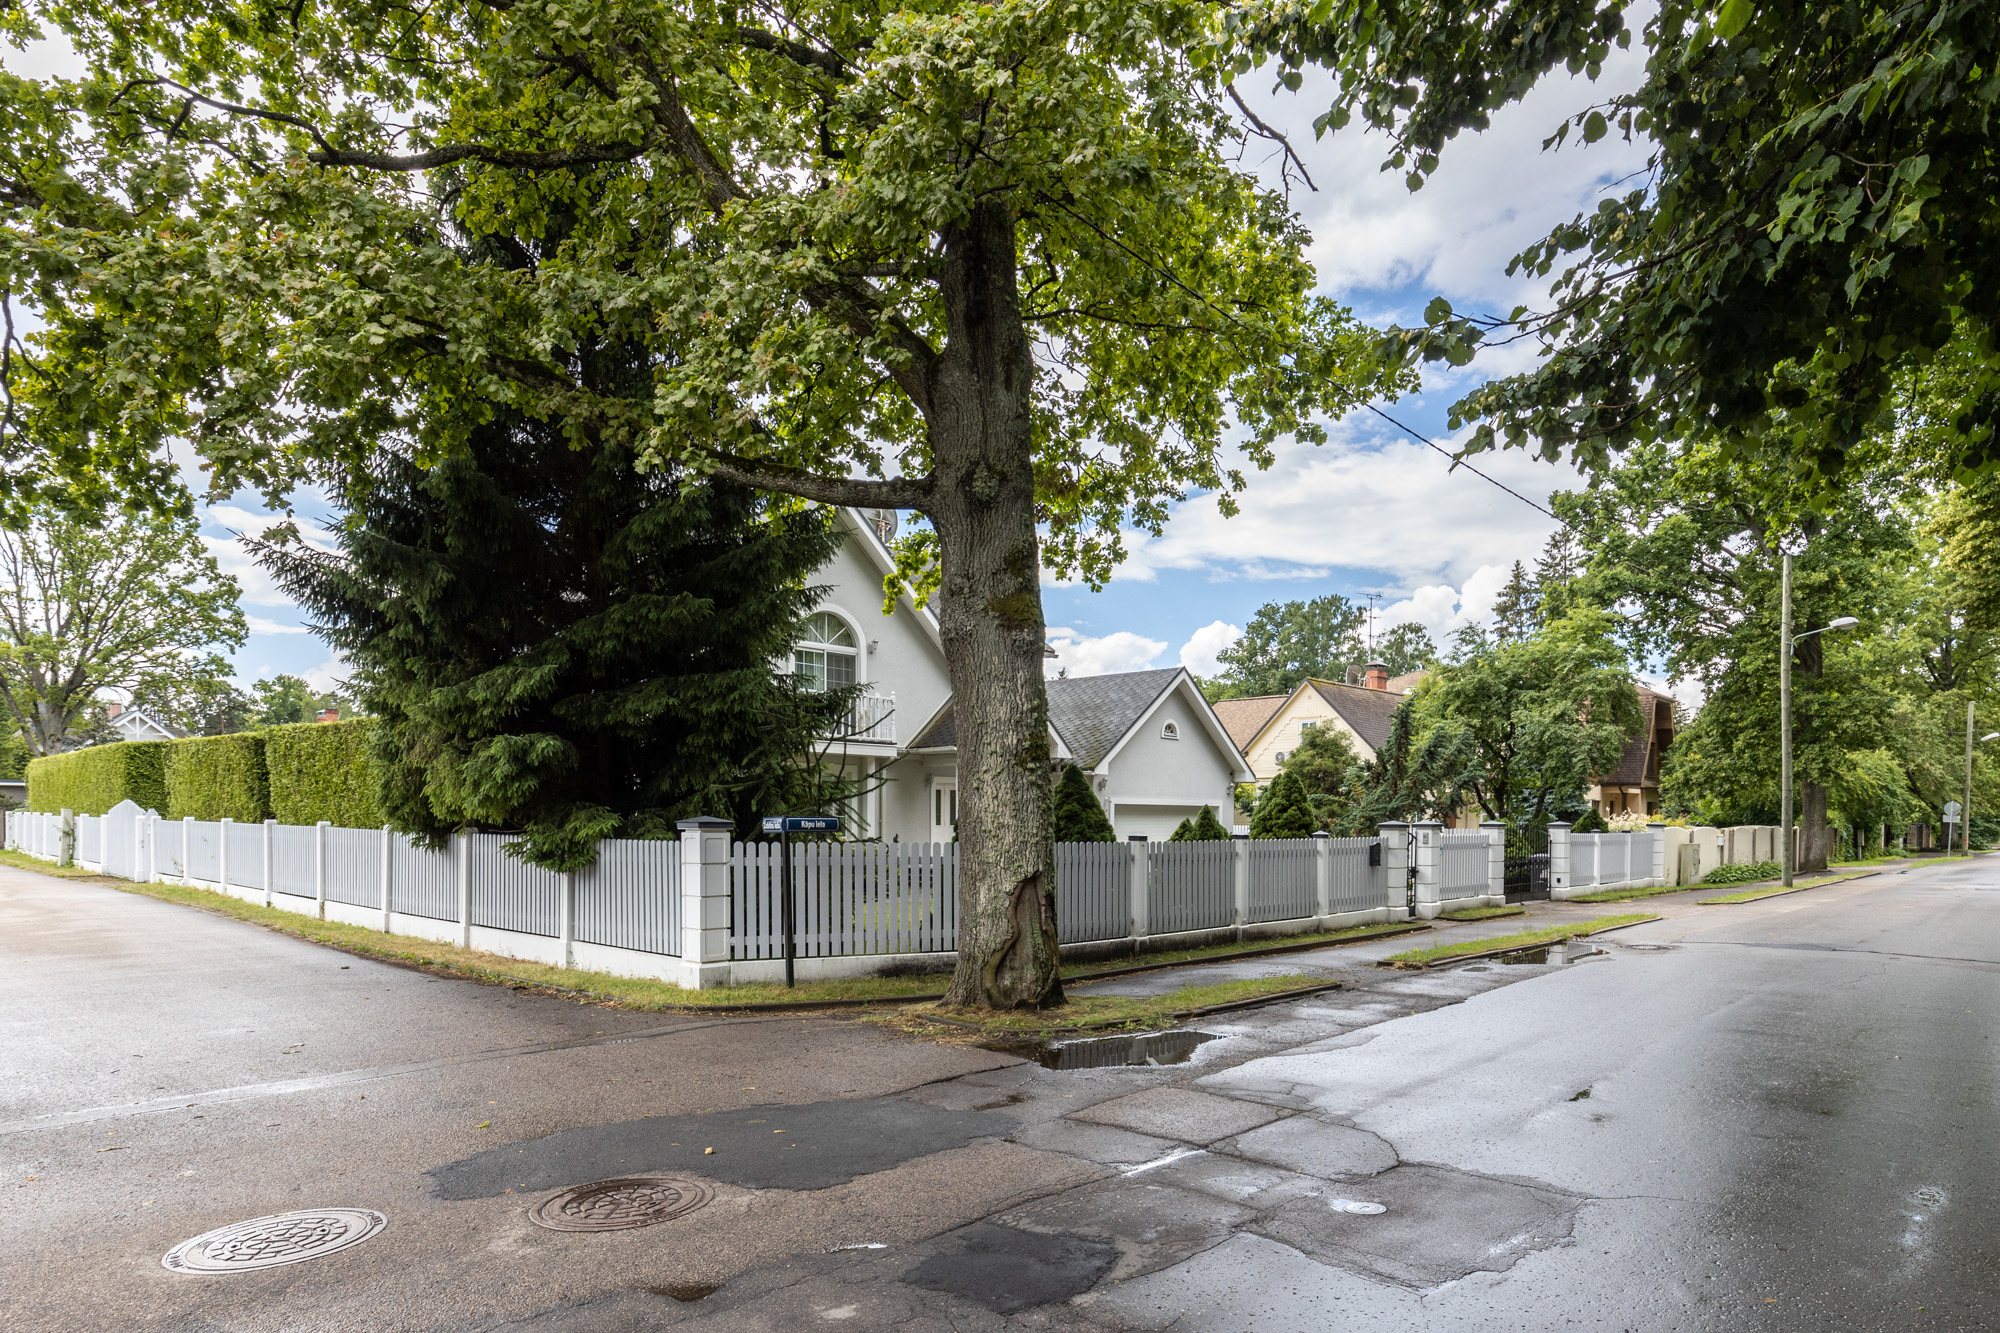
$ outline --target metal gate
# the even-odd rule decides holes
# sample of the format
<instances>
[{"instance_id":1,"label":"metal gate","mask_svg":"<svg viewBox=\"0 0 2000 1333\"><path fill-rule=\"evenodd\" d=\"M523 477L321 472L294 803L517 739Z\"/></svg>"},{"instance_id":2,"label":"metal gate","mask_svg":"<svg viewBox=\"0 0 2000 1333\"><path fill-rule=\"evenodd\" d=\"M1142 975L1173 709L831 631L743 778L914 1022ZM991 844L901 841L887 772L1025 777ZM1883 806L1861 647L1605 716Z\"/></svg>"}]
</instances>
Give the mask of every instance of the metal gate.
<instances>
[{"instance_id":1,"label":"metal gate","mask_svg":"<svg viewBox=\"0 0 2000 1333\"><path fill-rule=\"evenodd\" d=\"M1548 865L1549 858L1546 853L1524 856L1510 856L1506 858L1504 886L1506 902L1518 902L1532 900L1546 900L1550 897Z\"/></svg>"}]
</instances>

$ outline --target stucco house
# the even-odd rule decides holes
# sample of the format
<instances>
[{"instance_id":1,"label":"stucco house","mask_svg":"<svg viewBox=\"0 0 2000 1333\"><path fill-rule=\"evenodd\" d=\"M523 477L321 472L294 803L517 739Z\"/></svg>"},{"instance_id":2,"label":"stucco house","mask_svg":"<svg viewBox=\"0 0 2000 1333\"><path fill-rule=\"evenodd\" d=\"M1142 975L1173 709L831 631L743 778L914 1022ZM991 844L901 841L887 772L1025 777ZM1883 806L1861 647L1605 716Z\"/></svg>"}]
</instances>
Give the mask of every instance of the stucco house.
<instances>
[{"instance_id":1,"label":"stucco house","mask_svg":"<svg viewBox=\"0 0 2000 1333\"><path fill-rule=\"evenodd\" d=\"M1385 666L1370 663L1359 686L1315 678L1306 679L1288 695L1280 697L1242 747L1257 783L1269 782L1307 731L1322 725L1343 732L1359 759L1370 762L1387 739L1394 712L1404 699L1403 692L1389 690L1390 680ZM1261 704L1273 695L1243 702Z\"/></svg>"},{"instance_id":2,"label":"stucco house","mask_svg":"<svg viewBox=\"0 0 2000 1333\"><path fill-rule=\"evenodd\" d=\"M841 510L838 517L847 537L813 581L827 589L789 666L795 673L830 686L858 684L864 688L843 734L829 739L823 762L838 766L866 788L847 813L851 836L910 842L951 842L957 821L958 779L950 684L934 615L902 596L884 613L882 585L894 562L886 543L895 535L895 515L881 511ZM1250 766L1185 669L1171 669L1048 681L1052 748L1059 763L1076 763L1088 774L1120 837L1165 838L1179 822L1209 804L1227 821L1235 783L1250 780Z\"/></svg>"}]
</instances>

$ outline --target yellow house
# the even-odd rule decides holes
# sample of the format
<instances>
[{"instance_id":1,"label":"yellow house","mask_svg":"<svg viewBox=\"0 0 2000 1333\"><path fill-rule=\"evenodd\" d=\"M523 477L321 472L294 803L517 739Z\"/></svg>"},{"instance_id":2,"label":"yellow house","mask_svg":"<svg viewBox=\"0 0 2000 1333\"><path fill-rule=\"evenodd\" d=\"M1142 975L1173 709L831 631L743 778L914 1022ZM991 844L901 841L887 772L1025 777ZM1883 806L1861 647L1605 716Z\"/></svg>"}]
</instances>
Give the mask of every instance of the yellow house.
<instances>
[{"instance_id":1,"label":"yellow house","mask_svg":"<svg viewBox=\"0 0 2000 1333\"><path fill-rule=\"evenodd\" d=\"M1364 684L1350 685L1308 677L1287 696L1263 696L1252 700L1226 701L1215 708L1233 734L1233 721L1239 717L1246 723L1259 713L1263 715L1246 742L1238 741L1258 784L1270 781L1307 731L1327 725L1344 733L1359 759L1374 760L1378 748L1386 741L1395 710L1404 700L1404 692L1390 686L1413 678L1405 677L1392 682L1382 664L1370 664L1364 672ZM1246 705L1232 713L1222 711L1234 702Z\"/></svg>"}]
</instances>

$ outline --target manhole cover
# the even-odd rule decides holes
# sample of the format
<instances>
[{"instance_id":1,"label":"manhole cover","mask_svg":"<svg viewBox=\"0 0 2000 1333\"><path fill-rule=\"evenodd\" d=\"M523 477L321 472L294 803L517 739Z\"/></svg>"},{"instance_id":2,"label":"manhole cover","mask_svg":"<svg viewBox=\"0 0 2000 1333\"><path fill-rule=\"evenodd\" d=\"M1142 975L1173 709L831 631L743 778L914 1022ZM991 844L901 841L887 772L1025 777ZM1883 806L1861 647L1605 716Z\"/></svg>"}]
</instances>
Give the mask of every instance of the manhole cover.
<instances>
[{"instance_id":1,"label":"manhole cover","mask_svg":"<svg viewBox=\"0 0 2000 1333\"><path fill-rule=\"evenodd\" d=\"M1377 1215L1386 1212L1386 1206L1381 1203L1340 1199L1332 1200L1330 1206L1334 1211L1360 1215Z\"/></svg>"},{"instance_id":2,"label":"manhole cover","mask_svg":"<svg viewBox=\"0 0 2000 1333\"><path fill-rule=\"evenodd\" d=\"M697 1182L668 1176L639 1176L605 1180L571 1188L546 1200L529 1212L530 1220L544 1228L568 1232L593 1232L643 1227L678 1217L704 1206L713 1196L709 1187Z\"/></svg>"},{"instance_id":3,"label":"manhole cover","mask_svg":"<svg viewBox=\"0 0 2000 1333\"><path fill-rule=\"evenodd\" d=\"M222 1274L259 1270L305 1261L340 1251L368 1239L386 1225L385 1215L368 1209L337 1207L295 1211L231 1224L178 1244L161 1259L164 1267L177 1272L195 1274Z\"/></svg>"}]
</instances>

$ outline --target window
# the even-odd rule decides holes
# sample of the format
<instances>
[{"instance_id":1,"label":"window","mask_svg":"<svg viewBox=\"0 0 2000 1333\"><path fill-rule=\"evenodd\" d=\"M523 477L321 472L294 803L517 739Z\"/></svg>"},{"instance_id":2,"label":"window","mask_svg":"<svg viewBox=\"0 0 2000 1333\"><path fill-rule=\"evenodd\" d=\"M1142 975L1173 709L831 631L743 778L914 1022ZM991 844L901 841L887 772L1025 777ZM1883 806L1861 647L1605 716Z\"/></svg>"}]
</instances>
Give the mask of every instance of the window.
<instances>
[{"instance_id":1,"label":"window","mask_svg":"<svg viewBox=\"0 0 2000 1333\"><path fill-rule=\"evenodd\" d=\"M1301 734L1317 729L1319 725L1319 721L1301 721L1300 726Z\"/></svg>"},{"instance_id":2,"label":"window","mask_svg":"<svg viewBox=\"0 0 2000 1333\"><path fill-rule=\"evenodd\" d=\"M794 671L806 688L818 691L843 688L856 681L857 643L853 631L840 617L827 612L818 612L806 620L800 642L793 653Z\"/></svg>"},{"instance_id":3,"label":"window","mask_svg":"<svg viewBox=\"0 0 2000 1333\"><path fill-rule=\"evenodd\" d=\"M1162 725L1161 736L1163 740L1177 741L1179 737L1177 722L1167 721Z\"/></svg>"}]
</instances>

